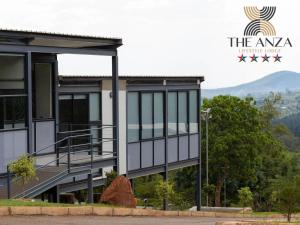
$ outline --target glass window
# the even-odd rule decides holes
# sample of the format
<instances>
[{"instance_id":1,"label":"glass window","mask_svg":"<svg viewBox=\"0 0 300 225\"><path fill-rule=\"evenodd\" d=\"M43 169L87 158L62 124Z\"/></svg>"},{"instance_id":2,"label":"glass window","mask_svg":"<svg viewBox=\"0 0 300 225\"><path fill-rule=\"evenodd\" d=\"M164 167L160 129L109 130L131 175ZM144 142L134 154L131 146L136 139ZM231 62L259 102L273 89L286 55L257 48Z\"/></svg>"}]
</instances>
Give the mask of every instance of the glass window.
<instances>
[{"instance_id":1,"label":"glass window","mask_svg":"<svg viewBox=\"0 0 300 225\"><path fill-rule=\"evenodd\" d=\"M146 139L154 137L153 136L153 106L152 93L142 93L141 98L141 112L142 118L141 116L142 122L142 139Z\"/></svg>"},{"instance_id":2,"label":"glass window","mask_svg":"<svg viewBox=\"0 0 300 225\"><path fill-rule=\"evenodd\" d=\"M164 108L163 93L161 92L155 92L154 95L154 137L163 137L164 135L164 111L163 106Z\"/></svg>"},{"instance_id":3,"label":"glass window","mask_svg":"<svg viewBox=\"0 0 300 225\"><path fill-rule=\"evenodd\" d=\"M195 90L193 90L189 92L189 125L190 133L194 133L198 132L198 102L197 91Z\"/></svg>"},{"instance_id":4,"label":"glass window","mask_svg":"<svg viewBox=\"0 0 300 225\"><path fill-rule=\"evenodd\" d=\"M6 97L4 98L0 98L0 105L1 129L24 128L25 126L25 115L26 102L25 97Z\"/></svg>"},{"instance_id":5,"label":"glass window","mask_svg":"<svg viewBox=\"0 0 300 225\"><path fill-rule=\"evenodd\" d=\"M128 142L134 142L139 140L139 101L138 92L129 92L128 95Z\"/></svg>"},{"instance_id":6,"label":"glass window","mask_svg":"<svg viewBox=\"0 0 300 225\"><path fill-rule=\"evenodd\" d=\"M92 93L89 95L89 99L90 111L89 113L90 121L99 121L100 119L100 94L98 93Z\"/></svg>"},{"instance_id":7,"label":"glass window","mask_svg":"<svg viewBox=\"0 0 300 225\"><path fill-rule=\"evenodd\" d=\"M0 55L0 94L2 95L15 94L23 94L25 93L24 88L24 57L22 56L14 56Z\"/></svg>"},{"instance_id":8,"label":"glass window","mask_svg":"<svg viewBox=\"0 0 300 225\"><path fill-rule=\"evenodd\" d=\"M177 133L177 92L169 92L168 95L168 135L176 135Z\"/></svg>"},{"instance_id":9,"label":"glass window","mask_svg":"<svg viewBox=\"0 0 300 225\"><path fill-rule=\"evenodd\" d=\"M72 122L73 118L72 113L73 115L73 109L72 111L73 106L72 99L72 95L60 95L59 98L59 117L60 127L60 131L64 131L71 130L70 125Z\"/></svg>"},{"instance_id":10,"label":"glass window","mask_svg":"<svg viewBox=\"0 0 300 225\"><path fill-rule=\"evenodd\" d=\"M189 132L188 131L188 125L187 108L187 92L178 92L178 129L180 134Z\"/></svg>"},{"instance_id":11,"label":"glass window","mask_svg":"<svg viewBox=\"0 0 300 225\"><path fill-rule=\"evenodd\" d=\"M25 128L26 124L25 121L26 99L26 95L24 87L24 57L19 55L0 55L0 129Z\"/></svg>"}]
</instances>

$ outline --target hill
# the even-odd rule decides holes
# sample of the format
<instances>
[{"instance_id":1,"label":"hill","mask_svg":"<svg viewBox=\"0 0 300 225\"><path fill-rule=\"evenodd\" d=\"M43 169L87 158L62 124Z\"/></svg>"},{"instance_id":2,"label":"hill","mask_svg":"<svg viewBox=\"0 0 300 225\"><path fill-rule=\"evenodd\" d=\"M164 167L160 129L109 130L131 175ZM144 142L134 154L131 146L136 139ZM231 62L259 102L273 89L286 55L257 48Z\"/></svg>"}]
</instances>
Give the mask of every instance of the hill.
<instances>
[{"instance_id":1,"label":"hill","mask_svg":"<svg viewBox=\"0 0 300 225\"><path fill-rule=\"evenodd\" d=\"M300 90L300 73L289 71L278 71L280 72L273 73L255 81L236 86L232 87L225 88L211 89L204 89L202 94L204 97L211 98L217 95L230 95L242 97L249 95L254 96L252 97L257 97L268 94L270 92L284 92L295 91Z\"/></svg>"}]
</instances>

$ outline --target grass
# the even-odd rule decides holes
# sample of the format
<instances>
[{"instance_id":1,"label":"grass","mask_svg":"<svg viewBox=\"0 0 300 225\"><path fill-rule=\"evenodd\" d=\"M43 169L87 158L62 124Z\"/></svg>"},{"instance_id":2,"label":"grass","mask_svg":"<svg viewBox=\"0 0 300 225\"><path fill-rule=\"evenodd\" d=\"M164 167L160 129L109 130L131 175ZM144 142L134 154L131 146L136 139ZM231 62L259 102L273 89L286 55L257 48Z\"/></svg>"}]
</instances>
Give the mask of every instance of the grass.
<instances>
[{"instance_id":1,"label":"grass","mask_svg":"<svg viewBox=\"0 0 300 225\"><path fill-rule=\"evenodd\" d=\"M0 207L7 206L32 206L51 207L71 207L86 206L105 207L111 207L115 208L119 206L105 204L101 203L93 204L80 204L82 205L74 204L55 203L51 203L40 201L21 200L15 199L17 200L0 200Z\"/></svg>"}]
</instances>

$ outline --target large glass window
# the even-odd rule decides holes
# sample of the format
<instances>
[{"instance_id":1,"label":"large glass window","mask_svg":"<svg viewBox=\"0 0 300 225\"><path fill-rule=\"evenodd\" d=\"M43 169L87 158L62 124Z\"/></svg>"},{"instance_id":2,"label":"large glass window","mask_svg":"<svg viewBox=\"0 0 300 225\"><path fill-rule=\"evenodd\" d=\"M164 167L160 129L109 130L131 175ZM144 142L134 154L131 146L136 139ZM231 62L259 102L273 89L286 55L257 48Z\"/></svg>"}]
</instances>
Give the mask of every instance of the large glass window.
<instances>
[{"instance_id":1,"label":"large glass window","mask_svg":"<svg viewBox=\"0 0 300 225\"><path fill-rule=\"evenodd\" d=\"M164 135L164 111L163 106L164 108L164 103L163 98L164 96L162 92L155 92L154 95L154 137L163 137Z\"/></svg>"},{"instance_id":2,"label":"large glass window","mask_svg":"<svg viewBox=\"0 0 300 225\"><path fill-rule=\"evenodd\" d=\"M17 55L0 55L0 129L4 129L23 128L26 126L25 121L26 98L27 94L25 93L24 84L24 57Z\"/></svg>"},{"instance_id":3,"label":"large glass window","mask_svg":"<svg viewBox=\"0 0 300 225\"><path fill-rule=\"evenodd\" d=\"M152 93L142 93L141 98L141 112L142 118L141 116L142 122L142 139L146 139L154 137L153 136L153 104Z\"/></svg>"},{"instance_id":4,"label":"large glass window","mask_svg":"<svg viewBox=\"0 0 300 225\"><path fill-rule=\"evenodd\" d=\"M99 93L91 93L89 96L89 102L90 108L89 117L90 121L100 121L100 106L99 108L100 102L100 97Z\"/></svg>"},{"instance_id":5,"label":"large glass window","mask_svg":"<svg viewBox=\"0 0 300 225\"><path fill-rule=\"evenodd\" d=\"M187 103L187 92L178 92L178 130L179 134L186 133L188 132L188 128Z\"/></svg>"},{"instance_id":6,"label":"large glass window","mask_svg":"<svg viewBox=\"0 0 300 225\"><path fill-rule=\"evenodd\" d=\"M156 92L128 92L128 142L136 142L140 140L147 139L164 137L165 133L165 129L164 92ZM168 101L167 105L168 115L168 127L167 134L168 136L185 134L190 133L198 133L198 101L197 90L192 90L190 91L172 91L167 94Z\"/></svg>"},{"instance_id":7,"label":"large glass window","mask_svg":"<svg viewBox=\"0 0 300 225\"><path fill-rule=\"evenodd\" d=\"M63 131L71 130L88 129L90 122L100 122L100 93L93 93L89 94L59 95L59 110L60 130Z\"/></svg>"},{"instance_id":8,"label":"large glass window","mask_svg":"<svg viewBox=\"0 0 300 225\"><path fill-rule=\"evenodd\" d=\"M139 93L137 92L129 92L128 95L128 142L134 142L139 140Z\"/></svg>"},{"instance_id":9,"label":"large glass window","mask_svg":"<svg viewBox=\"0 0 300 225\"><path fill-rule=\"evenodd\" d=\"M198 110L201 110L199 109L198 108L198 102L197 91L195 90L191 90L193 91L189 91L189 125L190 133L194 133L198 132Z\"/></svg>"},{"instance_id":10,"label":"large glass window","mask_svg":"<svg viewBox=\"0 0 300 225\"><path fill-rule=\"evenodd\" d=\"M168 135L176 135L177 133L177 92L169 92L168 95Z\"/></svg>"}]
</instances>

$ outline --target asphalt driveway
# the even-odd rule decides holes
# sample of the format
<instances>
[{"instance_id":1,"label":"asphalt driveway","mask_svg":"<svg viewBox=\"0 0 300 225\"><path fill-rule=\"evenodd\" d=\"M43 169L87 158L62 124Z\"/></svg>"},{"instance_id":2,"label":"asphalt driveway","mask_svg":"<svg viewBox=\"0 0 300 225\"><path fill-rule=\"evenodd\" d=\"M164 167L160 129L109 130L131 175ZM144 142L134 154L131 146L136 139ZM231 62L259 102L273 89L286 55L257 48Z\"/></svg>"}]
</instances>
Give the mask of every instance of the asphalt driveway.
<instances>
[{"instance_id":1,"label":"asphalt driveway","mask_svg":"<svg viewBox=\"0 0 300 225\"><path fill-rule=\"evenodd\" d=\"M225 218L216 218L182 217L147 217L113 217L91 216L4 216L0 218L0 225L193 225L197 224L206 225L214 225L218 221L229 221L235 219Z\"/></svg>"}]
</instances>

